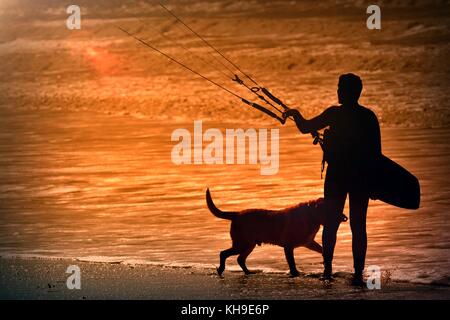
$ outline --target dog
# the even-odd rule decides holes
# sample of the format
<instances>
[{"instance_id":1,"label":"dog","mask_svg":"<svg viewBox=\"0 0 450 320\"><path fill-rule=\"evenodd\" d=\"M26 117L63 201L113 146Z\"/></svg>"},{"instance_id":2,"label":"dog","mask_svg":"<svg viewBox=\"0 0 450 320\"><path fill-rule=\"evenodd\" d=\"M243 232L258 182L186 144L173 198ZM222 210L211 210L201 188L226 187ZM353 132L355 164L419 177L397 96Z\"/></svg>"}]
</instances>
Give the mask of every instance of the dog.
<instances>
[{"instance_id":1,"label":"dog","mask_svg":"<svg viewBox=\"0 0 450 320\"><path fill-rule=\"evenodd\" d=\"M212 214L217 217L223 219L231 220L230 234L232 239L232 247L220 253L220 264L217 271L220 276L224 272L226 259L234 255L238 255L237 261L246 275L254 273L246 267L246 260L257 244L258 245L265 243L276 245L283 247L291 276L295 277L300 274L296 267L294 256L294 250L296 247L303 246L318 253L322 254L322 247L314 239L321 226L325 221L327 212L324 198L300 204L281 210L249 209L237 212L226 212L222 211L216 207L211 197L209 189L206 190L206 199L207 205ZM340 215L340 222L347 221L347 217L342 212Z\"/></svg>"}]
</instances>

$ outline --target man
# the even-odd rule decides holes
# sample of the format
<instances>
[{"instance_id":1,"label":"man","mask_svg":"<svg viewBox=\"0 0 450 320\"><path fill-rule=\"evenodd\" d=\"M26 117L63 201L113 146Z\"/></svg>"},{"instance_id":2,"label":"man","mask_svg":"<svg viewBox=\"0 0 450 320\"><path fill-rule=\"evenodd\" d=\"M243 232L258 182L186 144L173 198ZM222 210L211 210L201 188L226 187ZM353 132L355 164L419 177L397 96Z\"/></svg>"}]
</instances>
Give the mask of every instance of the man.
<instances>
[{"instance_id":1,"label":"man","mask_svg":"<svg viewBox=\"0 0 450 320\"><path fill-rule=\"evenodd\" d=\"M374 166L381 153L381 144L379 123L375 114L370 110L362 106L358 102L362 89L362 80L356 75L349 73L340 76L337 93L340 105L330 107L318 116L309 120L305 119L298 110L290 109L283 115L287 117L292 116L301 133L311 133L324 128L329 127L324 138L324 155L328 164L324 188L325 199L328 206L328 217L324 226L322 239L324 266L324 279L331 280L332 274L332 264L337 232L341 221L339 217L343 211L347 195L349 193L350 207L350 222L352 233L352 246L354 265L354 275L352 283L356 285L364 285L363 275L367 245L366 219L369 197L369 179L374 170Z\"/></svg>"}]
</instances>

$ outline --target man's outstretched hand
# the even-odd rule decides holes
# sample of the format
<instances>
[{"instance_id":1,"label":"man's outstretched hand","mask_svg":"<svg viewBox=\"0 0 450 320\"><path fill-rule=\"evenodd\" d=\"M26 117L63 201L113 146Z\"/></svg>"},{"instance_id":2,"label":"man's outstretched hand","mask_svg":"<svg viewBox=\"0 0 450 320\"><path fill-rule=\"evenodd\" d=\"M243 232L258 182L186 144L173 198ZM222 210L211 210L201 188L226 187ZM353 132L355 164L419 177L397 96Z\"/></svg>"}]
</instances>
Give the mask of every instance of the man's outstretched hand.
<instances>
[{"instance_id":1,"label":"man's outstretched hand","mask_svg":"<svg viewBox=\"0 0 450 320\"><path fill-rule=\"evenodd\" d=\"M287 118L292 117L293 117L295 121L297 117L300 116L300 112L296 109L288 109L284 112L283 112L282 116L285 122Z\"/></svg>"},{"instance_id":2,"label":"man's outstretched hand","mask_svg":"<svg viewBox=\"0 0 450 320\"><path fill-rule=\"evenodd\" d=\"M283 118L285 118L285 119L291 116L295 116L294 117L299 114L299 111L296 109L290 109L286 110L283 114Z\"/></svg>"}]
</instances>

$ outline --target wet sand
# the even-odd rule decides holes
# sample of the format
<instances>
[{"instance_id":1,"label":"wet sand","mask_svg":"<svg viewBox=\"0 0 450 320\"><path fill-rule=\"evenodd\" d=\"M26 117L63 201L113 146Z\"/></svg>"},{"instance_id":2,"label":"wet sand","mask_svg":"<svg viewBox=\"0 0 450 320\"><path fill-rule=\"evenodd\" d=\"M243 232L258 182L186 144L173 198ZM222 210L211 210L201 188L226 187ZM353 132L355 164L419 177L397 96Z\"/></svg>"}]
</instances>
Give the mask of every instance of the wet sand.
<instances>
[{"instance_id":1,"label":"wet sand","mask_svg":"<svg viewBox=\"0 0 450 320\"><path fill-rule=\"evenodd\" d=\"M383 281L380 290L371 290L351 287L348 283L351 274L337 273L332 284L326 285L319 279L319 274L291 278L286 274L270 274L262 273L246 276L239 272L226 272L222 278L218 276L214 269L182 268L173 267L167 268L157 266L83 262L75 260L53 259L26 259L0 258L0 299L169 299L318 299L450 299L450 287L414 284L405 282ZM65 272L69 265L76 265L80 267L81 275L81 290L67 290L66 281L68 276Z\"/></svg>"},{"instance_id":2,"label":"wet sand","mask_svg":"<svg viewBox=\"0 0 450 320\"><path fill-rule=\"evenodd\" d=\"M129 1L125 7L118 1L80 1L83 13L83 30L69 31L65 26L65 2L43 0L39 1L4 1L0 3L0 56L2 63L0 76L0 253L114 262L119 264L83 263L97 287L90 286L88 298L107 296L111 289L115 297L153 297L201 297L209 295L209 288L219 296L223 282L230 286L224 291L243 298L241 281L252 279L250 294L265 293L265 281L269 281L267 297L290 297L290 279L272 275L247 279L231 272L228 283L192 268L213 269L219 251L229 247L228 222L216 219L205 209L204 192L208 185L218 206L224 209L260 207L277 209L323 195L323 182L320 178L321 150L311 145L311 137L299 136L292 124L282 128L266 115L244 106L232 96L219 91L126 37L114 26L119 24L147 39L206 74L249 98L250 94L212 69L200 65L177 46L165 42L136 20L142 19L206 57L205 47L182 31L152 3ZM336 103L336 85L339 74L352 71L362 76L365 86L361 102L376 112L381 122L384 153L419 176L423 192L421 208L413 213L372 201L368 217L369 244L367 263L378 265L394 279L448 285L450 265L449 211L450 113L448 106L449 68L448 59L450 31L447 1L393 1L382 5L382 31L369 31L365 26L365 6L362 2L306 1L211 1L199 3L188 1L171 1L170 6L195 29L290 106L299 107L307 118ZM259 166L174 166L170 159L170 133L177 128L192 128L193 120L203 120L206 126L218 128L280 128L280 172L272 177L261 176ZM41 297L52 278L58 280L64 263L53 260L15 260L18 271L12 269L11 260L2 260L2 278L11 288L10 295ZM249 259L249 267L279 272L287 269L281 248L265 246L256 250ZM300 269L310 276L301 279L311 284L312 297L328 296L313 276L322 268L320 255L301 248L296 255ZM348 223L341 226L336 251L336 271L351 272L351 235ZM397 282L391 297L414 298L420 293L448 297L446 289ZM352 295L346 289L330 296L338 298ZM295 298L308 297L308 292L292 292ZM130 272L121 263L138 263ZM150 267L144 263L159 263L169 268ZM147 290L152 284L157 288L150 295ZM101 283L103 268L109 272ZM236 264L230 261L230 270L237 270ZM128 287L128 279L140 290ZM145 289L138 281L150 281ZM60 291L56 297L69 297ZM116 281L121 292L114 291ZM201 288L195 292L197 279Z\"/></svg>"}]
</instances>

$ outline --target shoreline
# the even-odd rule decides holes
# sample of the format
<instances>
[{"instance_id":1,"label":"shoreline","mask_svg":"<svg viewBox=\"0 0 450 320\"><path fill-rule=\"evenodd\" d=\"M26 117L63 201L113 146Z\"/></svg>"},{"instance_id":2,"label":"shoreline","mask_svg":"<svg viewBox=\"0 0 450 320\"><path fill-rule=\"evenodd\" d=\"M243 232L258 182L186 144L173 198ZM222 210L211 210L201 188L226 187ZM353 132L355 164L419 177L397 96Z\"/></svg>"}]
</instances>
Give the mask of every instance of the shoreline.
<instances>
[{"instance_id":1,"label":"shoreline","mask_svg":"<svg viewBox=\"0 0 450 320\"><path fill-rule=\"evenodd\" d=\"M86 113L68 114L62 112L43 117L39 114L25 114L21 117L5 117L4 121L11 132L17 131L18 141L26 141L25 152L17 152L14 137L5 136L6 156L9 171L5 174L3 194L8 200L3 208L2 240L10 245L4 252L41 252L45 255L31 269L50 265L53 270L60 260L45 263L46 252L53 252L55 259L66 258L78 265L82 257L107 256L114 259L104 261L109 270L109 262L120 263L123 257L146 257L142 264L163 261L196 262L190 270L195 274L200 274L198 281L203 288L195 295L183 287L168 293L149 293L142 289L142 296L132 292L111 297L154 299L170 299L174 297L214 298L220 290L209 283L205 275L210 273L214 282L217 278L214 268L218 253L224 246L224 234L229 232L229 224L218 221L205 211L203 186L216 184L218 173L222 184L214 188L229 208L263 206L270 208L286 206L296 201L315 197L322 189L318 166L321 156L317 148L313 150L308 136L303 137L290 152L282 152L283 162L282 172L268 184L266 178L254 174L255 168L237 167L231 176L225 167L204 166L200 175L197 167L178 168L167 165L170 148L159 148L160 142L173 127L156 128L134 121L111 121L102 117L86 117ZM431 146L429 141L435 141L436 134L403 129L405 138L400 140L396 131L385 135L387 155L393 155L409 168L417 168L417 174L426 181L423 206L418 213L402 212L375 202L368 223L370 240L367 265L380 265L383 271L393 271L392 279L413 279L414 284L406 283L414 292L414 285L435 281L448 285L447 244L445 217L448 184L442 172L446 172L448 163L445 143ZM251 267L263 268L264 272L254 277L243 278L269 288L262 294L252 293L255 298L328 298L328 293L288 292L293 283L286 283L279 290L270 283L280 279L284 283L286 263L279 248L265 245L264 250L255 250ZM345 223L340 230L340 241L336 256L337 271L351 271L350 227ZM306 273L319 272L322 266L320 255L303 250L298 255ZM63 299L69 297L67 292L49 295L33 292L38 286L44 289L51 279L38 282L32 279L26 281L36 284L23 296ZM191 277L166 275L164 265L142 266L143 274L154 273L189 284ZM190 201L179 215L174 215L184 226L167 224L167 211L178 214L180 193ZM88 298L106 297L115 286L110 278L108 284L99 284L103 292L89 291ZM108 171L98 167L97 155L108 158ZM289 154L300 154L308 159L301 162L301 167L294 174L290 168L298 165L298 158ZM239 271L225 273L224 282L235 279L243 274ZM250 179L237 188L234 177L248 175ZM183 181L190 181L194 176L198 184L194 187L186 187ZM62 266L58 273L64 290L65 270ZM317 279L311 286L312 290L320 289L321 283ZM247 297L244 293L232 291L236 299ZM98 269L87 264L87 268L97 277ZM294 136L290 130L285 145L289 144ZM423 246L418 247L417 233L424 241ZM268 273L266 268L282 271L276 274ZM21 288L12 283L13 293ZM339 299L339 294L331 294L330 299ZM201 291L215 291L208 297ZM450 137L449 131L445 128L445 133L444 138ZM189 260L181 256L189 251ZM294 285L302 284L302 280L295 280ZM384 295L373 295L378 299L383 299ZM129 276L123 271L124 280ZM125 286L120 279L118 286ZM141 264L137 260L128 263ZM9 297L6 291L1 297ZM42 171L42 165L49 167ZM165 175L168 171L176 174Z\"/></svg>"},{"instance_id":2,"label":"shoreline","mask_svg":"<svg viewBox=\"0 0 450 320\"><path fill-rule=\"evenodd\" d=\"M0 262L0 299L71 299L80 300L113 299L135 299L178 300L191 299L214 300L223 299L227 300L250 299L314 300L319 299L331 300L360 299L368 300L405 299L434 299L445 300L450 299L450 287L446 286L419 284L396 281L382 281L381 290L374 290L355 288L348 285L351 273L339 272L335 274L335 280L329 285L325 285L319 278L319 274L302 274L296 278L290 278L287 273L260 273L246 277L242 272L230 271L226 272L223 277L219 277L214 270L191 267L169 267L139 264L133 265L114 262L87 262L74 259L60 259L1 257ZM81 274L81 289L68 290L66 283L70 274L65 271L72 265L79 266Z\"/></svg>"}]
</instances>

